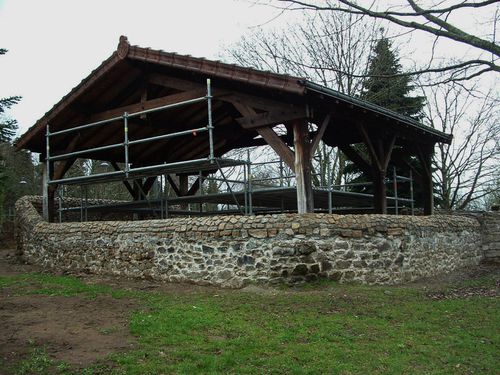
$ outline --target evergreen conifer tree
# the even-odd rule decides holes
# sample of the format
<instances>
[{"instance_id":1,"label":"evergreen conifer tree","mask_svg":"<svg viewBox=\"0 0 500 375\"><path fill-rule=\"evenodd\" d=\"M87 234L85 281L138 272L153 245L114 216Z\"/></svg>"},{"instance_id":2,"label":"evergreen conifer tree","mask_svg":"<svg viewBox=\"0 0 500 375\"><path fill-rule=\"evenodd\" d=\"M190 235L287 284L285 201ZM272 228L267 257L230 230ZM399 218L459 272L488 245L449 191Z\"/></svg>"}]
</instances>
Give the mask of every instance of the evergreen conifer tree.
<instances>
[{"instance_id":1,"label":"evergreen conifer tree","mask_svg":"<svg viewBox=\"0 0 500 375\"><path fill-rule=\"evenodd\" d=\"M410 76L402 75L403 71L397 53L392 47L391 43L387 38L382 37L375 46L370 57L370 63L367 74L369 77L363 82L363 89L360 98L414 119L418 120L422 118L422 113L425 101L425 97L417 96L409 96L414 89ZM363 173L357 166L352 163L348 163L346 167L346 171L357 175L351 182L367 182L371 179ZM351 191L355 191L372 194L373 190L372 185L351 187ZM409 184L404 184L398 188L400 196L409 197ZM417 205L420 203L422 193L420 187L414 186L414 195ZM364 146L358 144L355 148L368 159L367 152ZM387 195L391 196L394 194L392 184L387 186ZM397 174L408 176L409 174L408 170L400 170L398 167ZM419 164L418 160L414 158L406 162L413 164ZM394 165L390 164L388 170L392 172ZM394 150L393 156L397 155L397 150ZM392 173L388 173L388 177L392 177Z\"/></svg>"},{"instance_id":2,"label":"evergreen conifer tree","mask_svg":"<svg viewBox=\"0 0 500 375\"><path fill-rule=\"evenodd\" d=\"M382 37L375 46L373 53L370 59L370 64L367 75L369 76L363 84L363 91L360 98L407 116L417 119L422 118L422 110L425 102L425 98L420 96L409 96L414 89L410 76L405 75L401 75L402 69L397 52L392 49L391 43L387 38Z\"/></svg>"},{"instance_id":3,"label":"evergreen conifer tree","mask_svg":"<svg viewBox=\"0 0 500 375\"><path fill-rule=\"evenodd\" d=\"M15 134L18 127L16 120L8 118L5 112L20 101L22 97L16 96L13 96L5 98L0 98L0 143L11 142ZM8 50L0 48L0 55L4 55Z\"/></svg>"}]
</instances>

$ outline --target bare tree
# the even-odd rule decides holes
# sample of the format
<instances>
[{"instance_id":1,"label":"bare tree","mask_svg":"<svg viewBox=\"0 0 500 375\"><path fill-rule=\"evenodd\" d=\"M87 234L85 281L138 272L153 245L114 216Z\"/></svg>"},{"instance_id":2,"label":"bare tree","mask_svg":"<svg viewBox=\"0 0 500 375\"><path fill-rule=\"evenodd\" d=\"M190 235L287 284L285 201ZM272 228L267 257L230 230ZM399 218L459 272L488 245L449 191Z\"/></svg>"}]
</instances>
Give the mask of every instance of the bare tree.
<instances>
[{"instance_id":1,"label":"bare tree","mask_svg":"<svg viewBox=\"0 0 500 375\"><path fill-rule=\"evenodd\" d=\"M450 74L445 81L456 80L468 80L488 72L500 72L500 66L498 62L500 55L500 47L496 41L497 27L500 16L500 3L496 0L470 1L465 0L457 1L439 0L427 1L425 6L417 4L416 0L401 0L390 2L385 2L385 6L380 6L380 2L372 1L369 6L360 5L360 2L352 0L261 0L260 3L270 4L284 9L299 10L310 10L328 13L334 12L355 15L364 15L377 19L387 21L402 28L421 31L435 37L434 48L439 39L447 39L469 47L473 56L457 62L453 62L443 65L437 65L431 60L428 65L405 74L414 74L444 72L449 72ZM468 19L476 19L480 11L486 18L483 23L476 22L476 29L474 33L466 31L466 27L458 26L459 20ZM486 29L485 33L480 33L477 28Z\"/></svg>"},{"instance_id":2,"label":"bare tree","mask_svg":"<svg viewBox=\"0 0 500 375\"><path fill-rule=\"evenodd\" d=\"M499 174L500 148L499 140L500 134L500 112L498 108L498 101L490 95L482 98L475 97L475 87L467 88L454 82L447 85L430 87L425 90L427 95L426 120L432 127L454 135L454 139L451 145L439 143L434 159L434 166L436 170L434 175L437 192L436 201L443 209L464 209L479 201L499 188L496 182Z\"/></svg>"},{"instance_id":3,"label":"bare tree","mask_svg":"<svg viewBox=\"0 0 500 375\"><path fill-rule=\"evenodd\" d=\"M380 35L378 23L361 15L332 12L320 12L313 14L305 14L301 22L289 25L283 29L267 31L260 29L243 38L236 44L227 49L223 57L241 65L252 66L259 69L272 71L278 73L286 73L303 77L351 96L359 95L369 62L369 56L373 45ZM343 154L323 144L317 150L313 164L316 172L313 176L313 183L317 186L327 186L329 171L333 170L334 175L333 182L339 185L342 181L346 159Z\"/></svg>"}]
</instances>

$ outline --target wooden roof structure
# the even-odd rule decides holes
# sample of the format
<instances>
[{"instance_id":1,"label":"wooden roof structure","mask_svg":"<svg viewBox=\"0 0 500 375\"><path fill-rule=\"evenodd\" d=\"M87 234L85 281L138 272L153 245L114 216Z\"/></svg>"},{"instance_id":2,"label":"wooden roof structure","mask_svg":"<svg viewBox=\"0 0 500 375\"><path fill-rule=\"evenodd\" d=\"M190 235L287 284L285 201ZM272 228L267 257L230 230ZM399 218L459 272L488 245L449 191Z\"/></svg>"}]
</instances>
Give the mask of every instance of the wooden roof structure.
<instances>
[{"instance_id":1,"label":"wooden roof structure","mask_svg":"<svg viewBox=\"0 0 500 375\"><path fill-rule=\"evenodd\" d=\"M207 95L206 79L212 82L213 153L217 158L236 148L269 144L297 174L298 194L304 202L298 205L300 212L311 211L314 203L307 196L310 189L310 160L320 139L330 146L339 148L364 171L373 177L377 200L375 207L378 212L384 212L384 199L379 196L386 191L381 185L389 160L404 162L405 157L416 156L422 161L421 177L429 188L426 212L430 213L432 204L432 186L430 159L436 142L451 143L451 136L428 127L412 119L383 108L310 82L304 78L272 73L225 63L130 45L126 37L122 36L116 51L31 127L17 142L17 147L41 153L42 161L46 155L46 131L49 123L51 133L62 132L50 141L50 156L77 152L79 157L103 160L116 164L125 162L123 149L102 147L123 142L123 121L117 120L104 125L64 134L64 130L113 118L121 118L126 113L133 113L193 100L192 105L136 116L128 121L128 135L130 139L143 139L200 128L207 124L207 103L196 99ZM211 151L205 136L187 132L185 136L178 138L163 138L153 143L130 144L128 162L138 167L206 158ZM51 179L61 179L75 158L70 158L53 165ZM352 145L364 143L369 153L369 159L360 155ZM288 131L285 135L278 135L272 128L283 123ZM317 124L316 130L311 132L308 123ZM85 149L99 149L86 153Z\"/></svg>"}]
</instances>

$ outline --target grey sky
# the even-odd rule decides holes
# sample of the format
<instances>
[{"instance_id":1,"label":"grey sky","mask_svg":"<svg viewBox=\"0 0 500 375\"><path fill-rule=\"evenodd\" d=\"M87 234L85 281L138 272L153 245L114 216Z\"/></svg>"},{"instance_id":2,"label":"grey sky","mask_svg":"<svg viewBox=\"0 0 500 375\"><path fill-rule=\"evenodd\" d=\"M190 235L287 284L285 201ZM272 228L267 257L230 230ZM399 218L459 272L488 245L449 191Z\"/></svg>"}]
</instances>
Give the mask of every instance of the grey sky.
<instances>
[{"instance_id":1,"label":"grey sky","mask_svg":"<svg viewBox=\"0 0 500 375\"><path fill-rule=\"evenodd\" d=\"M161 49L172 52L215 58L223 46L233 42L250 27L257 25L273 17L276 11L267 7L255 6L247 2L228 0L205 1L101 0L70 1L65 0L0 0L0 46L10 51L0 58L0 97L12 95L23 95L23 101L14 107L10 114L19 121L20 128L19 133L23 133L30 126L115 50L120 35L127 35L131 44Z\"/></svg>"},{"instance_id":2,"label":"grey sky","mask_svg":"<svg viewBox=\"0 0 500 375\"><path fill-rule=\"evenodd\" d=\"M252 27L273 19L280 12L270 7L254 5L253 1L233 0L78 0L0 0L0 47L9 49L9 53L0 58L0 97L12 95L23 95L23 101L14 107L10 114L19 121L21 134L28 128L115 50L120 35L127 35L131 44L215 59L225 45L229 45L237 40ZM422 64L429 59L433 38L416 32L399 39L397 44L400 49L403 63L409 67L416 61ZM470 52L466 47L442 40L438 45L437 59L455 57L461 59ZM454 21L468 30L484 26L480 20L459 13ZM270 23L267 27L278 27L296 14L287 13Z\"/></svg>"}]
</instances>

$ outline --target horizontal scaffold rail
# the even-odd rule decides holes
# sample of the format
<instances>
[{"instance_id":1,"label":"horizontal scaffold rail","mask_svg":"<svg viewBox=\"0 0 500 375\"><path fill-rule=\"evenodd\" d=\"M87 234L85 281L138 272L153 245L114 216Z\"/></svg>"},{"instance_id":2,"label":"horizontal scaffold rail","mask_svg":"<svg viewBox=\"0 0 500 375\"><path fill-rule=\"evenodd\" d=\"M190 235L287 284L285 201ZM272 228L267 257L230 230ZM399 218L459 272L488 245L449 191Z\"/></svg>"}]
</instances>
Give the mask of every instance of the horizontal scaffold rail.
<instances>
[{"instance_id":1,"label":"horizontal scaffold rail","mask_svg":"<svg viewBox=\"0 0 500 375\"><path fill-rule=\"evenodd\" d=\"M201 171L216 171L219 167L227 167L243 165L247 162L239 160L222 158L215 158L212 160L208 158L177 162L167 163L143 167L131 168L127 171L118 171L82 176L53 180L49 181L49 184L58 185L89 185L104 182L108 182L130 180L143 177L156 176L163 174L180 173L193 173ZM218 164L214 163L215 160Z\"/></svg>"}]
</instances>

